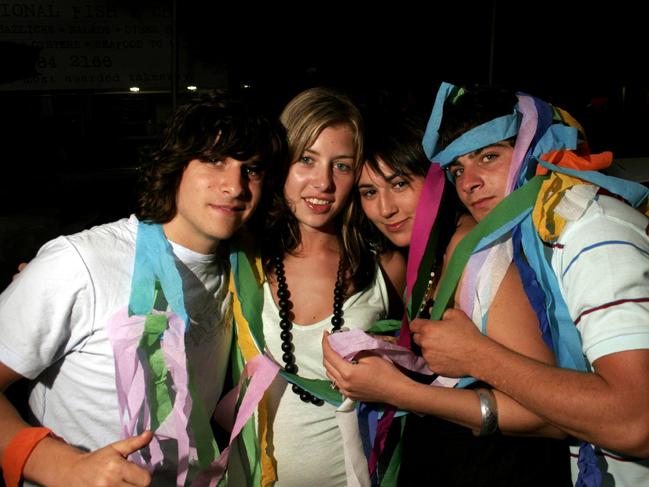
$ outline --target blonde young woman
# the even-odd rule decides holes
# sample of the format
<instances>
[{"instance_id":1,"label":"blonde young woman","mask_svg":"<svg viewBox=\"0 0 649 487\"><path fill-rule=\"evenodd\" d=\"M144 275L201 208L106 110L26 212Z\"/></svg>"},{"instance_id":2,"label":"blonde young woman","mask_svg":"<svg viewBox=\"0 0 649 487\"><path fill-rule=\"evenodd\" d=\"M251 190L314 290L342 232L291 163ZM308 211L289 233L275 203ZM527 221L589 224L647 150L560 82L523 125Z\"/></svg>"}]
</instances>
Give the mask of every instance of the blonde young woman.
<instances>
[{"instance_id":1,"label":"blonde young woman","mask_svg":"<svg viewBox=\"0 0 649 487\"><path fill-rule=\"evenodd\" d=\"M377 259L351 220L350 196L355 187L363 162L362 118L357 108L344 96L328 89L314 88L299 94L286 107L280 117L288 136L290 161L270 182L272 186L262 245L262 258L265 275L261 316L265 349L286 372L310 379L327 380L323 364L321 343L323 332L336 330L342 327L368 329L377 320L388 316L391 289L401 288L404 275L404 258L396 252ZM276 474L275 486L347 486L351 466L346 464L342 437L336 418L336 407L278 375L269 388L255 418L261 448L257 457L247 449L248 474L254 484L256 463L264 463L265 454ZM261 474L269 476L267 467ZM236 478L231 467L231 480Z\"/></svg>"}]
</instances>

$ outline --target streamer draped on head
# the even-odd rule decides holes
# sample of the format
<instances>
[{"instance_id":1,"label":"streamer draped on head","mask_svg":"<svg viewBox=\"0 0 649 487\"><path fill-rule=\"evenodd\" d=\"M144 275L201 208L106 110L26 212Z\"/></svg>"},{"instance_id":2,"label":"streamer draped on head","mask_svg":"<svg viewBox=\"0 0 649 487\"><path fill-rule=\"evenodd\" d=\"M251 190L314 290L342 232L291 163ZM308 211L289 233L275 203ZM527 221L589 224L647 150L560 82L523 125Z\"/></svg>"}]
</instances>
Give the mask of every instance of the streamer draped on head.
<instances>
[{"instance_id":1,"label":"streamer draped on head","mask_svg":"<svg viewBox=\"0 0 649 487\"><path fill-rule=\"evenodd\" d=\"M612 153L590 154L582 129L576 120L563 110L532 96L517 93L518 102L511 112L470 129L444 147L438 147L439 131L443 119L445 103L458 103L465 91L448 83L441 83L423 141L424 150L434 166L444 168L458 157L501 141L516 137L507 183L507 197L480 222L458 247L456 255L468 250L471 254L460 287L460 307L477 323L482 323L506 269L513 259L519 269L527 295L538 317L544 340L553 348L559 366L583 371L587 370L577 329L570 317L553 272L544 256L543 242L551 243L558 238L566 221L553 210L567 191L577 185L586 185L583 211L599 187L622 197L633 206L647 208L647 187L596 172L612 163ZM583 444L580 454L580 483L590 486L599 485L600 474L595 463L592 446ZM433 320L442 315L446 303L439 299L433 311ZM446 286L453 292L455 286L444 279L439 288ZM454 255L446 276L452 279ZM478 241L473 249L469 249L468 241ZM470 383L470 379L460 381L460 386Z\"/></svg>"}]
</instances>

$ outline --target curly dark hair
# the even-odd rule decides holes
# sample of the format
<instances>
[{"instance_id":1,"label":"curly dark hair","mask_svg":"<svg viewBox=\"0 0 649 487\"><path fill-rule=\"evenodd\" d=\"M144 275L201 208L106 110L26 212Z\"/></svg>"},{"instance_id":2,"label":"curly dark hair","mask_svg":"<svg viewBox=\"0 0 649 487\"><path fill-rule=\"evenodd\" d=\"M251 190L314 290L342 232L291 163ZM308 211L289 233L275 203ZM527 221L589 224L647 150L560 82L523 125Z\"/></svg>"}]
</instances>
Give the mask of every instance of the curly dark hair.
<instances>
[{"instance_id":1,"label":"curly dark hair","mask_svg":"<svg viewBox=\"0 0 649 487\"><path fill-rule=\"evenodd\" d=\"M268 117L250 100L235 97L223 91L215 91L197 100L181 106L176 110L163 134L159 147L153 151L147 164L142 167L140 182L139 206L136 214L139 220L157 223L168 223L176 214L176 196L184 170L190 161L196 159L204 161L229 157L244 161L257 156L261 165L280 167L287 154L285 132L282 126L275 118Z\"/></svg>"}]
</instances>

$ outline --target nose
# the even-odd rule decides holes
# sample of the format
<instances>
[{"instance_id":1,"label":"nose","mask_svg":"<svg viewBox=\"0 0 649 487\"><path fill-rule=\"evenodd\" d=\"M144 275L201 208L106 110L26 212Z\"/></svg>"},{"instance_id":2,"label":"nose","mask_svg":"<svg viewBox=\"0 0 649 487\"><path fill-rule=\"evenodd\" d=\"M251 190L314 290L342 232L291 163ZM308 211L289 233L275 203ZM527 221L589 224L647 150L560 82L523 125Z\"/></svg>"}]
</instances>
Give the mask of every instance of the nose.
<instances>
[{"instance_id":1,"label":"nose","mask_svg":"<svg viewBox=\"0 0 649 487\"><path fill-rule=\"evenodd\" d=\"M321 164L314 168L312 173L312 177L311 184L314 188L320 191L327 191L331 189L333 185L333 173L331 167L327 165Z\"/></svg>"},{"instance_id":2,"label":"nose","mask_svg":"<svg viewBox=\"0 0 649 487\"><path fill-rule=\"evenodd\" d=\"M245 190L245 185L244 176L242 172L242 169L239 164L228 164L224 171L223 170L220 187L220 191L234 198L241 196Z\"/></svg>"},{"instance_id":3,"label":"nose","mask_svg":"<svg viewBox=\"0 0 649 487\"><path fill-rule=\"evenodd\" d=\"M383 192L378 194L379 206L379 210L382 217L387 219L392 216L398 212L398 208L394 201L392 195L387 192Z\"/></svg>"},{"instance_id":4,"label":"nose","mask_svg":"<svg viewBox=\"0 0 649 487\"><path fill-rule=\"evenodd\" d=\"M480 171L475 168L469 166L465 166L462 174L459 181L459 185L462 191L469 194L478 189L484 184L484 182L481 176Z\"/></svg>"}]
</instances>

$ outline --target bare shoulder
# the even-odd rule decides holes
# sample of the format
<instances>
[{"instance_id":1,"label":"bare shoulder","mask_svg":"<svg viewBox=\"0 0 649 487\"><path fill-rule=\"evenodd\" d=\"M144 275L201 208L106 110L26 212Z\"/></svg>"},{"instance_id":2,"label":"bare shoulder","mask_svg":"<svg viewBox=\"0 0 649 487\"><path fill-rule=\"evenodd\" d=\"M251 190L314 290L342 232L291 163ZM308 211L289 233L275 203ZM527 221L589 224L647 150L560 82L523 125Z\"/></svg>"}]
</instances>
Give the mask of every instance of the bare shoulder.
<instances>
[{"instance_id":1,"label":"bare shoulder","mask_svg":"<svg viewBox=\"0 0 649 487\"><path fill-rule=\"evenodd\" d=\"M455 231L450 240L447 246L445 256L445 260L447 263L457 246L468 233L475 227L477 223L472 216L468 214L464 214L459 217Z\"/></svg>"}]
</instances>

